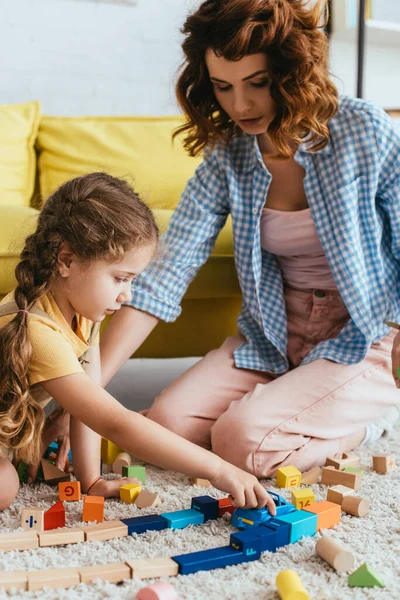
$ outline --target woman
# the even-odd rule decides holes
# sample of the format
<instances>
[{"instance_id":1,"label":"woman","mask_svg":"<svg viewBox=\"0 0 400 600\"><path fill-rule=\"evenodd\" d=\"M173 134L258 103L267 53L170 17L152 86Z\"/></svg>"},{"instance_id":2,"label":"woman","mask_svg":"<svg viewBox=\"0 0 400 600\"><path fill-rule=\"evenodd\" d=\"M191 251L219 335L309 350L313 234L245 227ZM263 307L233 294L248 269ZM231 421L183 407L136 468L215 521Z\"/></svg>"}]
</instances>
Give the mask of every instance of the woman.
<instances>
[{"instance_id":1,"label":"woman","mask_svg":"<svg viewBox=\"0 0 400 600\"><path fill-rule=\"evenodd\" d=\"M237 336L229 338L163 391L146 416L262 478L271 474L277 467L292 464L303 470L325 463L325 458L377 440L398 416L398 378L400 337L384 323L399 318L400 236L400 138L384 111L365 101L339 96L327 71L327 41L321 26L324 1L308 9L298 0L207 0L188 18L183 29L185 63L177 84L177 98L188 120L181 130L187 151L193 156L204 150L204 161L187 185L164 238L164 251L132 285L132 301L115 316L104 334L101 346L104 385L143 341L159 320L172 321L179 315L181 298L202 264L206 261L228 214L232 214L235 261L243 296Z\"/></svg>"}]
</instances>

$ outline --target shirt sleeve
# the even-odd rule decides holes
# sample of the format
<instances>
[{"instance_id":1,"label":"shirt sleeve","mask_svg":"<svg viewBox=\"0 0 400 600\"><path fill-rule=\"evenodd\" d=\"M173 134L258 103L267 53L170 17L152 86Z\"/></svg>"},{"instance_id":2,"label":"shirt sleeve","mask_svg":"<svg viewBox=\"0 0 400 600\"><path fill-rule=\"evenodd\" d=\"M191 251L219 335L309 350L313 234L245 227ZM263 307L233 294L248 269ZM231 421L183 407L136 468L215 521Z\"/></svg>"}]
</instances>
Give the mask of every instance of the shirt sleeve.
<instances>
[{"instance_id":1,"label":"shirt sleeve","mask_svg":"<svg viewBox=\"0 0 400 600\"><path fill-rule=\"evenodd\" d=\"M229 211L229 195L225 172L218 165L218 147L206 155L205 159L196 170L195 174L188 182L179 203L172 216L166 233L162 236L156 257L149 266L132 284L132 300L127 304L149 313L167 322L174 321L179 315L181 311L180 303L185 292L201 267L207 260L212 250L219 232L225 224Z\"/></svg>"}]
</instances>

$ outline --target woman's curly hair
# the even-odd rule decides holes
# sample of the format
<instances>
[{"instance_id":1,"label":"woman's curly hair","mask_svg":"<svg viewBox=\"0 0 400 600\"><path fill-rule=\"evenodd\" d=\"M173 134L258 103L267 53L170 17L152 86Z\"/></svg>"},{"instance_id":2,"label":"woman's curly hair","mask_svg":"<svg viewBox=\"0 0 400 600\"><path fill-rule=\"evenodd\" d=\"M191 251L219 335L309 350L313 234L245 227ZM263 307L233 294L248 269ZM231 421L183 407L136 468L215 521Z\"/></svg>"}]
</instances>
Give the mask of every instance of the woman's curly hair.
<instances>
[{"instance_id":1,"label":"woman's curly hair","mask_svg":"<svg viewBox=\"0 0 400 600\"><path fill-rule=\"evenodd\" d=\"M338 110L338 91L330 79L327 66L328 44L323 21L327 11L327 0L319 0L308 8L306 0L205 0L195 13L188 17L182 29L185 39L182 45L185 58L176 87L177 100L188 121L173 134L185 133L184 146L189 155L196 156L208 145L213 146L217 143L227 143L235 136L240 135L240 130L216 100L205 62L206 51L211 48L216 55L235 62L248 54L263 53L267 56L270 81L270 94L276 106L276 114L267 130L281 158L293 157L293 148L307 139L310 149L319 150L328 144L329 134L328 121Z\"/></svg>"}]
</instances>

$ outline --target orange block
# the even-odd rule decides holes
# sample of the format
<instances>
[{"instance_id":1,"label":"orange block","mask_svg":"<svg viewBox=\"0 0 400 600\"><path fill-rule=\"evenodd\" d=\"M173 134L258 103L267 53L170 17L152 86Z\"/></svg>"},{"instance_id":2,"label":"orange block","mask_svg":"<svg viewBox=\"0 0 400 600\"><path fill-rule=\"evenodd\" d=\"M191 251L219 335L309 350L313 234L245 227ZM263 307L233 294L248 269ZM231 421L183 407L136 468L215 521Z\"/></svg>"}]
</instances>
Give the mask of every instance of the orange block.
<instances>
[{"instance_id":1,"label":"orange block","mask_svg":"<svg viewBox=\"0 0 400 600\"><path fill-rule=\"evenodd\" d=\"M232 506L231 502L230 502L229 498L223 498L218 500L218 504L219 508L218 509L218 517L220 518L227 512L231 514L236 510L236 507Z\"/></svg>"},{"instance_id":2,"label":"orange block","mask_svg":"<svg viewBox=\"0 0 400 600\"><path fill-rule=\"evenodd\" d=\"M104 520L104 497L94 496L84 496L83 502L83 506L82 521L86 522L90 521L94 521L101 522Z\"/></svg>"},{"instance_id":3,"label":"orange block","mask_svg":"<svg viewBox=\"0 0 400 600\"><path fill-rule=\"evenodd\" d=\"M80 481L74 482L59 482L58 487L59 497L60 501L77 501L81 500L81 490Z\"/></svg>"},{"instance_id":4,"label":"orange block","mask_svg":"<svg viewBox=\"0 0 400 600\"><path fill-rule=\"evenodd\" d=\"M317 523L317 531L323 529L330 528L340 523L341 513L341 505L325 500L324 500L308 506L304 507L302 510L317 514L318 518Z\"/></svg>"}]
</instances>

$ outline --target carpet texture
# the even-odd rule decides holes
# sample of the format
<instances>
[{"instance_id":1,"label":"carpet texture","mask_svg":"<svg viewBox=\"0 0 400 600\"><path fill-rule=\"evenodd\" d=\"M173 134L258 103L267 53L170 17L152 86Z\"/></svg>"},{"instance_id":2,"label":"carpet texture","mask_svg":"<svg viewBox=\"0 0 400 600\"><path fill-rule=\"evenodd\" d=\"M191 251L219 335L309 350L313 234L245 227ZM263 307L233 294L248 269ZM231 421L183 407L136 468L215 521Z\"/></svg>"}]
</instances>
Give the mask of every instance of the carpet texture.
<instances>
[{"instance_id":1,"label":"carpet texture","mask_svg":"<svg viewBox=\"0 0 400 600\"><path fill-rule=\"evenodd\" d=\"M365 469L364 482L358 495L368 499L371 505L371 512L364 519L342 514L341 524L327 533L342 541L354 552L357 567L366 561L382 577L386 588L348 588L347 574L337 573L315 555L315 544L320 534L280 549L274 554L265 551L258 561L241 565L169 579L182 600L205 600L238 599L279 600L275 585L276 574L283 569L293 569L298 572L312 600L371 599L400 599L400 467L389 475L379 475L371 470L372 454L379 452L394 452L398 461L400 446L400 427L398 423L389 438L382 438L373 446L356 450ZM99 564L122 561L129 558L168 556L226 545L233 530L228 515L222 519L182 530L154 532L103 542L88 542L62 547L19 552L0 553L0 570L35 570ZM187 477L148 466L146 488L158 492L164 502L156 509L141 509L112 500L106 500L105 518L109 520L158 512L165 512L189 508L193 496L208 494L219 498L225 495L214 488L205 489L191 486ZM139 589L158 580L132 580L119 585L98 581L90 585L81 584L73 588L27 592L16 591L8 595L0 590L0 598L37 598L48 600L65 598L98 600L106 598L134 599ZM22 486L19 495L10 508L0 514L1 532L12 531L19 527L20 513L24 506L50 507L57 499L56 489L42 484L37 486ZM70 527L83 525L80 521L82 502L66 503L67 523ZM312 485L317 500L326 499L326 486ZM277 490L272 479L264 482L268 489L279 491L290 501L290 490Z\"/></svg>"}]
</instances>

